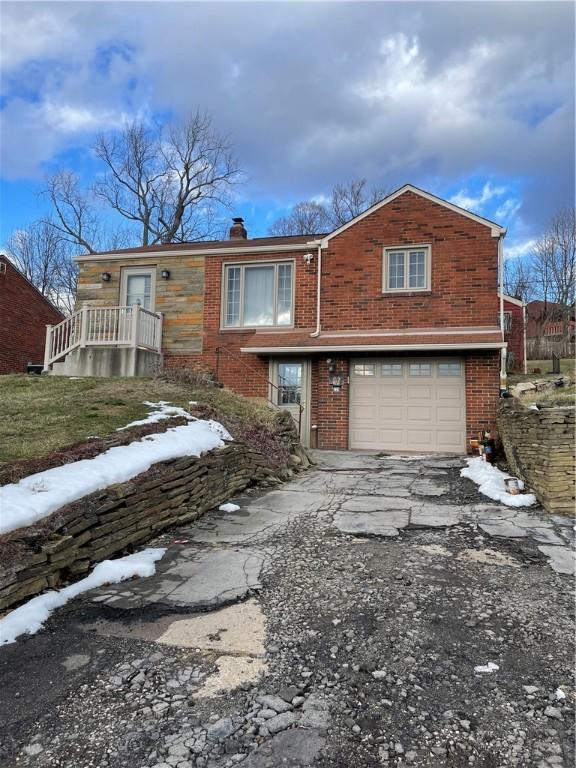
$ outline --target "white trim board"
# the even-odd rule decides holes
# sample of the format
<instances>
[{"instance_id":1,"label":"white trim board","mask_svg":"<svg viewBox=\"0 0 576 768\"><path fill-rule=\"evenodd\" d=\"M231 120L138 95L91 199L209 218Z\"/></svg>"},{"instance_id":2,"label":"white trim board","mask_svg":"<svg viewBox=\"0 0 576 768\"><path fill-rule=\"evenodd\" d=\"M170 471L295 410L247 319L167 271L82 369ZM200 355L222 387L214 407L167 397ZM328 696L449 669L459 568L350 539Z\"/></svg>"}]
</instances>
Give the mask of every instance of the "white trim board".
<instances>
[{"instance_id":1,"label":"white trim board","mask_svg":"<svg viewBox=\"0 0 576 768\"><path fill-rule=\"evenodd\" d=\"M75 262L108 261L118 261L136 259L158 259L163 257L186 256L230 255L268 253L278 253L294 251L308 251L312 248L318 246L319 241L313 241L289 245L264 246L250 245L248 240L247 244L241 247L206 248L166 250L145 252L108 253L86 254L74 257Z\"/></svg>"},{"instance_id":2,"label":"white trim board","mask_svg":"<svg viewBox=\"0 0 576 768\"><path fill-rule=\"evenodd\" d=\"M500 294L503 300L518 306L523 307L525 306L525 302L521 300L514 297L512 297L506 294Z\"/></svg>"},{"instance_id":3,"label":"white trim board","mask_svg":"<svg viewBox=\"0 0 576 768\"><path fill-rule=\"evenodd\" d=\"M508 346L506 342L484 342L476 343L437 344L432 344L358 345L347 346L337 345L286 347L249 347L241 348L240 352L256 354L295 354L305 355L308 353L341 352L419 351L424 352L428 351L455 350L462 351L480 349L504 349Z\"/></svg>"},{"instance_id":4,"label":"white trim board","mask_svg":"<svg viewBox=\"0 0 576 768\"><path fill-rule=\"evenodd\" d=\"M505 228L485 218L471 212L410 184L406 184L392 193L368 209L364 212L326 236L321 241L322 248L327 247L329 241L363 219L394 200L401 195L408 191L451 210L491 229L492 237L502 237L507 233Z\"/></svg>"}]
</instances>

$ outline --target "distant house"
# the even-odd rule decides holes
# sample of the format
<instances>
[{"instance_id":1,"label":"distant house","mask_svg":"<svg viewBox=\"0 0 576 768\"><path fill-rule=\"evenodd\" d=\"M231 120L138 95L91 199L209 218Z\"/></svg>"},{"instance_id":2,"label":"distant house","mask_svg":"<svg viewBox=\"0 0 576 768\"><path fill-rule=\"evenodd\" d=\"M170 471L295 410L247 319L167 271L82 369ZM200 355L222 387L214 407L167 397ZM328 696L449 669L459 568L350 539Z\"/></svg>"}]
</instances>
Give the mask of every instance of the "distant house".
<instances>
[{"instance_id":1,"label":"distant house","mask_svg":"<svg viewBox=\"0 0 576 768\"><path fill-rule=\"evenodd\" d=\"M539 300L529 302L526 306L526 342L528 359L536 360L550 357L553 353L563 357L573 356L575 351L575 332L576 328L574 306L572 308L568 322L568 332L566 336L563 335L564 324L563 317L564 308L561 304Z\"/></svg>"},{"instance_id":2,"label":"distant house","mask_svg":"<svg viewBox=\"0 0 576 768\"><path fill-rule=\"evenodd\" d=\"M520 371L527 372L526 365L526 304L522 300L504 294L502 297L503 301L503 318L504 338L507 343L507 369L511 371Z\"/></svg>"},{"instance_id":3,"label":"distant house","mask_svg":"<svg viewBox=\"0 0 576 768\"><path fill-rule=\"evenodd\" d=\"M53 306L11 262L6 256L0 254L0 374L17 373L26 372L28 363L43 364L46 333L46 325L60 323L64 318L63 314Z\"/></svg>"}]
</instances>

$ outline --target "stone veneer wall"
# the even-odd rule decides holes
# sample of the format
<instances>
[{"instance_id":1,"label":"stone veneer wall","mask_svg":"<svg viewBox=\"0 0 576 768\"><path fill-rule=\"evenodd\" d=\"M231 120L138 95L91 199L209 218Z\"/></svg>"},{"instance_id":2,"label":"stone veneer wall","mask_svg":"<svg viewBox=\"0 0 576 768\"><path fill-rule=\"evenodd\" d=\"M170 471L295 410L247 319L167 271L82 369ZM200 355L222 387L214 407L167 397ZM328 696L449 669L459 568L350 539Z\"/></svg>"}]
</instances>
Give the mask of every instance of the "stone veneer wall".
<instances>
[{"instance_id":1,"label":"stone veneer wall","mask_svg":"<svg viewBox=\"0 0 576 768\"><path fill-rule=\"evenodd\" d=\"M148 258L119 260L114 259L80 262L78 280L76 311L85 304L95 307L116 306L121 303L121 293L122 270L128 267L133 268L152 269L156 271L155 311L163 313L163 336L162 340L164 351L173 355L190 355L194 358L202 352L204 289L204 257L165 253L155 259ZM108 272L111 277L110 282L102 282L100 276L101 272ZM162 269L170 271L170 279L164 280L161 276Z\"/></svg>"},{"instance_id":2,"label":"stone veneer wall","mask_svg":"<svg viewBox=\"0 0 576 768\"><path fill-rule=\"evenodd\" d=\"M264 455L241 443L232 443L198 457L188 457L156 464L151 469L127 482L96 492L62 508L36 525L22 528L0 537L0 612L27 598L71 580L88 571L92 565L144 542L168 527L192 521L254 483L286 478L294 471L308 466L308 456L300 446L292 441L290 459L279 468L273 468Z\"/></svg>"},{"instance_id":3,"label":"stone veneer wall","mask_svg":"<svg viewBox=\"0 0 576 768\"><path fill-rule=\"evenodd\" d=\"M540 410L529 410L512 398L501 402L498 414L498 430L510 468L519 477L531 488L547 511L556 514L573 514L575 510L575 438L576 412L574 408L544 407Z\"/></svg>"}]
</instances>

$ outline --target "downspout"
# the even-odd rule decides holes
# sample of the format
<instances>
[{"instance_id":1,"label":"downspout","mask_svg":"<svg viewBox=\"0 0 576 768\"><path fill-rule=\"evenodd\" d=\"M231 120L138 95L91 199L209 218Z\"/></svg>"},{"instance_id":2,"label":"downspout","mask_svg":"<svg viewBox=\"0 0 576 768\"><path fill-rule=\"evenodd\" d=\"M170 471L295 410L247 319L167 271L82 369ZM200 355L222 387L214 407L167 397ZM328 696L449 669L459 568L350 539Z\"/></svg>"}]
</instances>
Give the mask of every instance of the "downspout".
<instances>
[{"instance_id":1,"label":"downspout","mask_svg":"<svg viewBox=\"0 0 576 768\"><path fill-rule=\"evenodd\" d=\"M527 339L526 316L526 304L524 301L522 310L523 312L523 356L524 360L523 364L524 368L524 375L527 375L528 370L527 369Z\"/></svg>"},{"instance_id":2,"label":"downspout","mask_svg":"<svg viewBox=\"0 0 576 768\"><path fill-rule=\"evenodd\" d=\"M317 286L316 309L316 329L310 336L314 338L319 337L321 330L321 282L322 260L322 247L320 243L317 249Z\"/></svg>"},{"instance_id":3,"label":"downspout","mask_svg":"<svg viewBox=\"0 0 576 768\"><path fill-rule=\"evenodd\" d=\"M504 309L503 278L504 268L503 239L506 233L505 229L500 235L498 241L498 277L500 305L500 328L502 336L502 340L504 340ZM501 348L500 371L500 389L506 389L507 385L507 374L506 370L507 364L507 347Z\"/></svg>"}]
</instances>

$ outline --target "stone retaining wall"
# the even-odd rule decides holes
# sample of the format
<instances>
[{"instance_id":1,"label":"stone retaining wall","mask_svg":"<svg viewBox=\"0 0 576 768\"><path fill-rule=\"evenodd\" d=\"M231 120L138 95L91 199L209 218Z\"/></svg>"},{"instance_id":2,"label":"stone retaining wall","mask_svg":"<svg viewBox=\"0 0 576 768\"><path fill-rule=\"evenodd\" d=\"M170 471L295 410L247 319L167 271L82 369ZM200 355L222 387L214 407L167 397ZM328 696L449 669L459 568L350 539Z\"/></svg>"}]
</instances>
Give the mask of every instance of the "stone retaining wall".
<instances>
[{"instance_id":1,"label":"stone retaining wall","mask_svg":"<svg viewBox=\"0 0 576 768\"><path fill-rule=\"evenodd\" d=\"M279 468L271 466L269 459L261 453L243 444L235 442L198 457L188 457L156 464L152 468L129 481L94 493L62 508L41 522L0 537L0 612L44 590L78 578L98 562L123 552L128 548L140 545L164 529L177 524L191 522L252 484L279 480L307 466L309 462L307 454L297 442L290 441L290 460Z\"/></svg>"},{"instance_id":2,"label":"stone retaining wall","mask_svg":"<svg viewBox=\"0 0 576 768\"><path fill-rule=\"evenodd\" d=\"M575 510L575 440L576 412L574 408L544 407L540 410L529 410L513 398L501 401L498 416L498 430L510 469L531 488L547 511L556 514L573 514Z\"/></svg>"}]
</instances>

